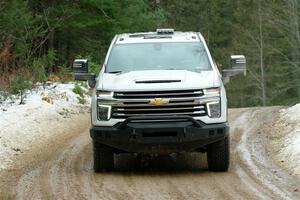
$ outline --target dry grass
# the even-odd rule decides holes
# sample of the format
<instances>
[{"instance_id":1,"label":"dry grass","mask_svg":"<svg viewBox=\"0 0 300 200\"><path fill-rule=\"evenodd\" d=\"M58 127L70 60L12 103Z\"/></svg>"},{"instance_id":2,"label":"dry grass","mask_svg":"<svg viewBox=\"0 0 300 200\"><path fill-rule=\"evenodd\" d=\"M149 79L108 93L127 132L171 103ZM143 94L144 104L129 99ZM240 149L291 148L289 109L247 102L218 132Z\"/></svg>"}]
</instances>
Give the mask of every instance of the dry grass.
<instances>
[{"instance_id":1,"label":"dry grass","mask_svg":"<svg viewBox=\"0 0 300 200\"><path fill-rule=\"evenodd\" d=\"M16 70L14 70L10 69L10 72L0 72L0 91L9 91L10 88L13 84L16 78L16 77L21 76L25 79L29 81L33 84L37 82L43 82L47 81L56 82L66 82L74 80L72 74L69 70L62 67L57 67L57 68L56 72L49 75L48 76L44 75L45 79L39 81L37 77L43 77L35 74L38 73L42 73L23 67L25 68L20 68Z\"/></svg>"},{"instance_id":2,"label":"dry grass","mask_svg":"<svg viewBox=\"0 0 300 200\"><path fill-rule=\"evenodd\" d=\"M8 90L9 86L10 86L9 81L9 79L7 75L4 75L0 76L0 91L4 91Z\"/></svg>"}]
</instances>

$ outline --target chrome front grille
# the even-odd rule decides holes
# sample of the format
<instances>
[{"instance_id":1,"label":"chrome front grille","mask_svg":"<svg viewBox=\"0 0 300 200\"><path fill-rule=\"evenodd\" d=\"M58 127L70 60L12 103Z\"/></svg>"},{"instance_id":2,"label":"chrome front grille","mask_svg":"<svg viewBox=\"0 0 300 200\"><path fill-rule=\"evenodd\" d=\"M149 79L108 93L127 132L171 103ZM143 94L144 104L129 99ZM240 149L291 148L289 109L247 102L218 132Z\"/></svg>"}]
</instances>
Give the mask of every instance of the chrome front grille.
<instances>
[{"instance_id":1,"label":"chrome front grille","mask_svg":"<svg viewBox=\"0 0 300 200\"><path fill-rule=\"evenodd\" d=\"M184 90L179 91L167 91L135 92L114 92L114 99L118 100L118 104L112 107L112 111L111 118L124 118L138 116L157 116L180 115L186 115L195 117L207 115L206 107L205 104L200 104L198 98L204 95L202 90ZM166 101L166 102L160 105L154 105L150 103L153 99L158 99Z\"/></svg>"}]
</instances>

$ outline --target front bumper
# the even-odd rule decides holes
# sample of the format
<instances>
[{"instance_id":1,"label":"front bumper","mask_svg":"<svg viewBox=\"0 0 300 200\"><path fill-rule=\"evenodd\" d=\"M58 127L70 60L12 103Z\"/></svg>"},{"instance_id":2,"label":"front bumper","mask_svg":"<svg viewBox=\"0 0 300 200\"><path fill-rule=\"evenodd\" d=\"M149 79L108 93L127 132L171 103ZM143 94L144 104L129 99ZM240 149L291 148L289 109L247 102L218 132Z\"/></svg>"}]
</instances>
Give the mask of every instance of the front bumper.
<instances>
[{"instance_id":1,"label":"front bumper","mask_svg":"<svg viewBox=\"0 0 300 200\"><path fill-rule=\"evenodd\" d=\"M190 152L225 138L229 133L229 128L226 123L212 124L205 124L189 116L175 116L169 117L162 116L144 117L132 117L128 118L123 122L117 124L111 127L105 127L93 126L90 130L90 132L92 139L98 142L115 148L119 150L127 152L148 153L157 153L159 154L181 152Z\"/></svg>"}]
</instances>

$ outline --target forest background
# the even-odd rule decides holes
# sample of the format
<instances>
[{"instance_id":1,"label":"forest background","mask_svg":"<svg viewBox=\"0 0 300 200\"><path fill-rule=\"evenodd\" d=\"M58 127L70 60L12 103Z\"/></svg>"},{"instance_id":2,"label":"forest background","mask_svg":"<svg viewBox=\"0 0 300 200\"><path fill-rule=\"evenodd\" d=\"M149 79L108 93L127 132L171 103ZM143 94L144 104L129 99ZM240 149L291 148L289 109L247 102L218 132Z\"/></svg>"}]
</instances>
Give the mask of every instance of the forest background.
<instances>
[{"instance_id":1,"label":"forest background","mask_svg":"<svg viewBox=\"0 0 300 200\"><path fill-rule=\"evenodd\" d=\"M88 58L92 71L99 72L108 47L114 35L119 33L153 31L157 28L171 28L182 31L194 31L202 33L220 70L228 67L230 54L244 54L247 59L247 76L236 77L227 85L227 89L230 107L285 105L291 105L300 102L300 17L298 0L192 0L186 1L176 0L20 0L0 0L0 93L4 91L17 95L22 90L33 87L35 82L44 82L54 77L62 81L68 81L72 79L70 69L73 59L83 57Z\"/></svg>"}]
</instances>

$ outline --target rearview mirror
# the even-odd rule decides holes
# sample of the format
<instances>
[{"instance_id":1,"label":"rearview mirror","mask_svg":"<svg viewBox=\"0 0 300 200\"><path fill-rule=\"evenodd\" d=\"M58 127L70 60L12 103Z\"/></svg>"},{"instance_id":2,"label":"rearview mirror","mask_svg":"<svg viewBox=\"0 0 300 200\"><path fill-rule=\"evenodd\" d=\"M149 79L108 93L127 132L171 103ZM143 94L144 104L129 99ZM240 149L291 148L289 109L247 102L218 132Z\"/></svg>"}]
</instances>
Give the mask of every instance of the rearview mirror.
<instances>
[{"instance_id":1,"label":"rearview mirror","mask_svg":"<svg viewBox=\"0 0 300 200\"><path fill-rule=\"evenodd\" d=\"M96 83L96 75L92 73L88 73L88 60L86 59L75 59L73 63L73 70L75 78L75 80L84 81L88 81L88 83L91 88L95 87Z\"/></svg>"},{"instance_id":2,"label":"rearview mirror","mask_svg":"<svg viewBox=\"0 0 300 200\"><path fill-rule=\"evenodd\" d=\"M224 83L230 82L229 81L229 77L234 76L240 74L244 74L242 75L246 76L246 59L244 55L233 55L231 56L230 57L230 69L226 69L222 70L222 79Z\"/></svg>"}]
</instances>

